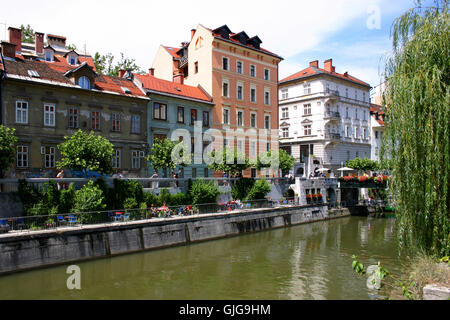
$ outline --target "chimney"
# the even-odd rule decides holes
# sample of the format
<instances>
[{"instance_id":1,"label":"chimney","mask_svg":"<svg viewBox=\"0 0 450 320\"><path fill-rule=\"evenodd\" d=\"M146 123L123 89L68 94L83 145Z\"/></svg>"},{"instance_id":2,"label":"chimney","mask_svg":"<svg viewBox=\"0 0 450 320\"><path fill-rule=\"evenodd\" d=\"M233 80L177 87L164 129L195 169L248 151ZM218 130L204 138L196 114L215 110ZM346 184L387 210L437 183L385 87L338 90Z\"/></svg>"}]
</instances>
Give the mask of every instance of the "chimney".
<instances>
[{"instance_id":1,"label":"chimney","mask_svg":"<svg viewBox=\"0 0 450 320\"><path fill-rule=\"evenodd\" d=\"M184 74L180 72L178 72L173 75L173 82L181 84L184 84Z\"/></svg>"},{"instance_id":2,"label":"chimney","mask_svg":"<svg viewBox=\"0 0 450 320\"><path fill-rule=\"evenodd\" d=\"M9 42L16 45L15 49L17 52L21 52L22 46L21 48L22 38L22 30L17 28L10 27L8 28L9 32Z\"/></svg>"},{"instance_id":3,"label":"chimney","mask_svg":"<svg viewBox=\"0 0 450 320\"><path fill-rule=\"evenodd\" d=\"M196 29L191 29L191 40L192 40L196 31Z\"/></svg>"},{"instance_id":4,"label":"chimney","mask_svg":"<svg viewBox=\"0 0 450 320\"><path fill-rule=\"evenodd\" d=\"M310 67L313 67L318 68L318 62L319 64L318 60L317 60L310 62Z\"/></svg>"},{"instance_id":5,"label":"chimney","mask_svg":"<svg viewBox=\"0 0 450 320\"><path fill-rule=\"evenodd\" d=\"M66 38L62 36L47 34L47 45L54 47L56 47L66 49Z\"/></svg>"},{"instance_id":6,"label":"chimney","mask_svg":"<svg viewBox=\"0 0 450 320\"><path fill-rule=\"evenodd\" d=\"M123 78L125 74L126 70L120 69L119 69L118 73L118 77L121 78Z\"/></svg>"},{"instance_id":7,"label":"chimney","mask_svg":"<svg viewBox=\"0 0 450 320\"><path fill-rule=\"evenodd\" d=\"M154 68L149 68L149 75L154 76Z\"/></svg>"},{"instance_id":8,"label":"chimney","mask_svg":"<svg viewBox=\"0 0 450 320\"><path fill-rule=\"evenodd\" d=\"M8 42L2 41L1 44L1 52L3 56L13 58L15 57L16 45Z\"/></svg>"},{"instance_id":9,"label":"chimney","mask_svg":"<svg viewBox=\"0 0 450 320\"><path fill-rule=\"evenodd\" d=\"M344 77L348 77L348 72L347 71L344 73Z\"/></svg>"},{"instance_id":10,"label":"chimney","mask_svg":"<svg viewBox=\"0 0 450 320\"><path fill-rule=\"evenodd\" d=\"M332 59L327 59L329 60L325 60L324 63L324 69L329 72L333 72Z\"/></svg>"},{"instance_id":11,"label":"chimney","mask_svg":"<svg viewBox=\"0 0 450 320\"><path fill-rule=\"evenodd\" d=\"M44 34L39 32L35 32L35 50L36 54L43 54L44 40Z\"/></svg>"}]
</instances>

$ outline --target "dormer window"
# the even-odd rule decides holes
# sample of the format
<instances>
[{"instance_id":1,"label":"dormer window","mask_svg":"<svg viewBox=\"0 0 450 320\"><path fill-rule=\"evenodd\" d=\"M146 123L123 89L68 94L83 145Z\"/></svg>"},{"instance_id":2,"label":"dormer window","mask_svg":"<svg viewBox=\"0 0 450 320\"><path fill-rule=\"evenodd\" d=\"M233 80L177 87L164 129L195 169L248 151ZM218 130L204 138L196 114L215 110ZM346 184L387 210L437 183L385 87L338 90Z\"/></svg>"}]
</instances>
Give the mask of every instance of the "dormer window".
<instances>
[{"instance_id":1,"label":"dormer window","mask_svg":"<svg viewBox=\"0 0 450 320\"><path fill-rule=\"evenodd\" d=\"M44 50L45 57L45 61L52 62L54 61L54 52L53 48L49 47L46 47Z\"/></svg>"},{"instance_id":2,"label":"dormer window","mask_svg":"<svg viewBox=\"0 0 450 320\"><path fill-rule=\"evenodd\" d=\"M84 89L90 89L91 87L89 78L85 77L87 76L83 76L79 78L78 83L79 86Z\"/></svg>"},{"instance_id":3,"label":"dormer window","mask_svg":"<svg viewBox=\"0 0 450 320\"><path fill-rule=\"evenodd\" d=\"M68 64L73 65L77 65L78 63L78 55L74 52L72 52L67 55L67 60Z\"/></svg>"}]
</instances>

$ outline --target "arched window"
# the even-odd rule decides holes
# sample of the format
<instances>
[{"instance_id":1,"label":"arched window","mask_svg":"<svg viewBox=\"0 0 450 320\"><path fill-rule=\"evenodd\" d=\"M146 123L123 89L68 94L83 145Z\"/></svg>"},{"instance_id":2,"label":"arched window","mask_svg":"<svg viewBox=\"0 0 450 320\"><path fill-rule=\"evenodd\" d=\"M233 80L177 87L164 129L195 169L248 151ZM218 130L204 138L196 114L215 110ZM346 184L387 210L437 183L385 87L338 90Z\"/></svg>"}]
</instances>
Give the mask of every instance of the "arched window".
<instances>
[{"instance_id":1,"label":"arched window","mask_svg":"<svg viewBox=\"0 0 450 320\"><path fill-rule=\"evenodd\" d=\"M79 86L84 89L90 89L90 80L85 76L83 76L79 78L78 83Z\"/></svg>"}]
</instances>

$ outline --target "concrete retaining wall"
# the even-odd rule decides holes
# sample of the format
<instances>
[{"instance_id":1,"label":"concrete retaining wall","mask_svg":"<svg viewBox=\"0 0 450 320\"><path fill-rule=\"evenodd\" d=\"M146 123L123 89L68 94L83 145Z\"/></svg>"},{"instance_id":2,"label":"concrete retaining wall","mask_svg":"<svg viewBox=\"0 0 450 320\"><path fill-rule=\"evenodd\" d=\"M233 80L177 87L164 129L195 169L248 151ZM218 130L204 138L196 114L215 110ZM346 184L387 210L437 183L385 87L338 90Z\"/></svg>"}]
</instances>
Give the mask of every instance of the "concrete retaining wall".
<instances>
[{"instance_id":1,"label":"concrete retaining wall","mask_svg":"<svg viewBox=\"0 0 450 320\"><path fill-rule=\"evenodd\" d=\"M88 225L80 227L69 227L46 231L35 231L0 235L0 274L13 272L40 267L111 256L208 240L288 226L351 215L346 209L329 211L326 206L310 207L291 206L291 207L245 210L243 212L200 215L165 219L156 219L99 225Z\"/></svg>"}]
</instances>

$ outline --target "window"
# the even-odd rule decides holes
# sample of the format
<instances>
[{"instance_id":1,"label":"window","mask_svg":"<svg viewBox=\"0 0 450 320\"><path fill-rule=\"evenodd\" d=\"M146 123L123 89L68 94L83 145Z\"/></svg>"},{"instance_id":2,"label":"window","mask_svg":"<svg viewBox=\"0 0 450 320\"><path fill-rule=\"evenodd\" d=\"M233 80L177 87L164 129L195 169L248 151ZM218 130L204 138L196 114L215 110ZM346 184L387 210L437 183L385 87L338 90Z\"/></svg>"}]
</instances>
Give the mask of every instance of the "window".
<instances>
[{"instance_id":1,"label":"window","mask_svg":"<svg viewBox=\"0 0 450 320\"><path fill-rule=\"evenodd\" d=\"M311 115L311 104L305 104L304 107L304 115Z\"/></svg>"},{"instance_id":2,"label":"window","mask_svg":"<svg viewBox=\"0 0 450 320\"><path fill-rule=\"evenodd\" d=\"M358 119L358 110L356 107L355 112L355 119Z\"/></svg>"},{"instance_id":3,"label":"window","mask_svg":"<svg viewBox=\"0 0 450 320\"><path fill-rule=\"evenodd\" d=\"M21 145L17 145L16 150L16 160L17 158L16 166L19 168L23 168L28 167L28 146Z\"/></svg>"},{"instance_id":4,"label":"window","mask_svg":"<svg viewBox=\"0 0 450 320\"><path fill-rule=\"evenodd\" d=\"M243 100L243 88L242 84L238 84L237 87L237 99L239 100Z\"/></svg>"},{"instance_id":5,"label":"window","mask_svg":"<svg viewBox=\"0 0 450 320\"><path fill-rule=\"evenodd\" d=\"M265 105L270 105L270 91L267 90L269 89L266 89L264 95L264 101Z\"/></svg>"},{"instance_id":6,"label":"window","mask_svg":"<svg viewBox=\"0 0 450 320\"><path fill-rule=\"evenodd\" d=\"M76 64L76 60L77 60L75 56L71 55L69 59L70 59L69 63L71 64L69 65L75 65Z\"/></svg>"},{"instance_id":7,"label":"window","mask_svg":"<svg viewBox=\"0 0 450 320\"><path fill-rule=\"evenodd\" d=\"M267 142L266 145L266 152L270 151L270 142Z\"/></svg>"},{"instance_id":8,"label":"window","mask_svg":"<svg viewBox=\"0 0 450 320\"><path fill-rule=\"evenodd\" d=\"M284 127L283 129L282 127L282 138L288 138L289 136L289 129L288 127Z\"/></svg>"},{"instance_id":9,"label":"window","mask_svg":"<svg viewBox=\"0 0 450 320\"><path fill-rule=\"evenodd\" d=\"M251 113L250 118L250 125L252 128L256 128L257 124L257 114L255 113Z\"/></svg>"},{"instance_id":10,"label":"window","mask_svg":"<svg viewBox=\"0 0 450 320\"><path fill-rule=\"evenodd\" d=\"M256 77L256 69L255 65L250 65L250 76L252 77Z\"/></svg>"},{"instance_id":11,"label":"window","mask_svg":"<svg viewBox=\"0 0 450 320\"><path fill-rule=\"evenodd\" d=\"M350 131L350 127L348 126L346 126L346 137L350 138L351 136Z\"/></svg>"},{"instance_id":12,"label":"window","mask_svg":"<svg viewBox=\"0 0 450 320\"><path fill-rule=\"evenodd\" d=\"M153 143L154 143L158 140L163 140L167 138L167 135L163 134L159 134L155 133L154 135L153 133Z\"/></svg>"},{"instance_id":13,"label":"window","mask_svg":"<svg viewBox=\"0 0 450 320\"><path fill-rule=\"evenodd\" d=\"M168 105L155 102L154 101L153 117L154 119L159 120L167 120L167 106Z\"/></svg>"},{"instance_id":14,"label":"window","mask_svg":"<svg viewBox=\"0 0 450 320\"><path fill-rule=\"evenodd\" d=\"M363 113L363 120L366 121L367 120L366 117L366 110L364 110Z\"/></svg>"},{"instance_id":15,"label":"window","mask_svg":"<svg viewBox=\"0 0 450 320\"><path fill-rule=\"evenodd\" d=\"M359 127L355 127L355 139L359 139L360 138L359 135Z\"/></svg>"},{"instance_id":16,"label":"window","mask_svg":"<svg viewBox=\"0 0 450 320\"><path fill-rule=\"evenodd\" d=\"M378 139L378 131L375 131L375 138Z\"/></svg>"},{"instance_id":17,"label":"window","mask_svg":"<svg viewBox=\"0 0 450 320\"><path fill-rule=\"evenodd\" d=\"M177 117L177 122L180 123L184 123L184 107L178 106Z\"/></svg>"},{"instance_id":18,"label":"window","mask_svg":"<svg viewBox=\"0 0 450 320\"><path fill-rule=\"evenodd\" d=\"M347 160L350 160L350 151L348 150L346 151L347 155Z\"/></svg>"},{"instance_id":19,"label":"window","mask_svg":"<svg viewBox=\"0 0 450 320\"><path fill-rule=\"evenodd\" d=\"M243 111L237 111L237 125L239 126L243 126Z\"/></svg>"},{"instance_id":20,"label":"window","mask_svg":"<svg viewBox=\"0 0 450 320\"><path fill-rule=\"evenodd\" d=\"M268 69L264 69L264 80L270 80L270 70Z\"/></svg>"},{"instance_id":21,"label":"window","mask_svg":"<svg viewBox=\"0 0 450 320\"><path fill-rule=\"evenodd\" d=\"M195 71L195 73L198 73L198 61L194 63Z\"/></svg>"},{"instance_id":22,"label":"window","mask_svg":"<svg viewBox=\"0 0 450 320\"><path fill-rule=\"evenodd\" d=\"M349 118L349 107L346 107L346 118Z\"/></svg>"},{"instance_id":23,"label":"window","mask_svg":"<svg viewBox=\"0 0 450 320\"><path fill-rule=\"evenodd\" d=\"M236 66L236 71L238 74L242 74L242 63L241 61L237 61Z\"/></svg>"},{"instance_id":24,"label":"window","mask_svg":"<svg viewBox=\"0 0 450 320\"><path fill-rule=\"evenodd\" d=\"M229 97L229 84L227 80L223 80L222 85L222 93L223 97Z\"/></svg>"},{"instance_id":25,"label":"window","mask_svg":"<svg viewBox=\"0 0 450 320\"><path fill-rule=\"evenodd\" d=\"M256 102L256 88L254 87L253 86L250 90L250 101L252 102Z\"/></svg>"},{"instance_id":26,"label":"window","mask_svg":"<svg viewBox=\"0 0 450 320\"><path fill-rule=\"evenodd\" d=\"M209 172L208 168L204 168L204 177L207 178L209 177Z\"/></svg>"},{"instance_id":27,"label":"window","mask_svg":"<svg viewBox=\"0 0 450 320\"><path fill-rule=\"evenodd\" d=\"M203 111L203 126L205 127L209 127L209 112L207 111Z\"/></svg>"},{"instance_id":28,"label":"window","mask_svg":"<svg viewBox=\"0 0 450 320\"><path fill-rule=\"evenodd\" d=\"M355 90L355 100L359 99L358 98L358 94L356 88Z\"/></svg>"},{"instance_id":29,"label":"window","mask_svg":"<svg viewBox=\"0 0 450 320\"><path fill-rule=\"evenodd\" d=\"M83 76L79 78L78 83L79 86L84 89L90 89L90 80L85 76Z\"/></svg>"},{"instance_id":30,"label":"window","mask_svg":"<svg viewBox=\"0 0 450 320\"><path fill-rule=\"evenodd\" d=\"M223 108L223 123L225 124L229 124L230 119L229 116L229 109L225 108Z\"/></svg>"},{"instance_id":31,"label":"window","mask_svg":"<svg viewBox=\"0 0 450 320\"><path fill-rule=\"evenodd\" d=\"M307 83L303 85L304 91L304 95L311 94L311 84L309 83Z\"/></svg>"},{"instance_id":32,"label":"window","mask_svg":"<svg viewBox=\"0 0 450 320\"><path fill-rule=\"evenodd\" d=\"M48 50L45 53L45 57L46 61L50 62L53 61L53 52L52 52Z\"/></svg>"},{"instance_id":33,"label":"window","mask_svg":"<svg viewBox=\"0 0 450 320\"><path fill-rule=\"evenodd\" d=\"M112 167L116 169L121 167L121 150L119 149L115 149L114 152L112 160Z\"/></svg>"},{"instance_id":34,"label":"window","mask_svg":"<svg viewBox=\"0 0 450 320\"><path fill-rule=\"evenodd\" d=\"M311 134L311 125L310 124L302 126L304 127L304 135L306 136L310 136Z\"/></svg>"},{"instance_id":35,"label":"window","mask_svg":"<svg viewBox=\"0 0 450 320\"><path fill-rule=\"evenodd\" d=\"M191 149L190 149L192 154L196 153L195 152L195 138L193 137L191 137Z\"/></svg>"},{"instance_id":36,"label":"window","mask_svg":"<svg viewBox=\"0 0 450 320\"><path fill-rule=\"evenodd\" d=\"M288 89L283 89L282 91L281 89L282 99L288 99Z\"/></svg>"},{"instance_id":37,"label":"window","mask_svg":"<svg viewBox=\"0 0 450 320\"><path fill-rule=\"evenodd\" d=\"M366 100L365 96L365 92L363 92L363 100L361 101L365 101Z\"/></svg>"},{"instance_id":38,"label":"window","mask_svg":"<svg viewBox=\"0 0 450 320\"><path fill-rule=\"evenodd\" d=\"M70 128L76 129L79 125L78 118L79 120L78 113L78 109L74 107L69 107L69 111L68 126Z\"/></svg>"},{"instance_id":39,"label":"window","mask_svg":"<svg viewBox=\"0 0 450 320\"><path fill-rule=\"evenodd\" d=\"M47 126L55 126L55 105L51 104L44 104L44 125Z\"/></svg>"},{"instance_id":40,"label":"window","mask_svg":"<svg viewBox=\"0 0 450 320\"><path fill-rule=\"evenodd\" d=\"M140 133L140 116L138 115L132 115L131 118L131 133L135 133L136 134Z\"/></svg>"},{"instance_id":41,"label":"window","mask_svg":"<svg viewBox=\"0 0 450 320\"><path fill-rule=\"evenodd\" d=\"M44 149L44 164L45 168L54 168L55 166L55 147L43 147Z\"/></svg>"},{"instance_id":42,"label":"window","mask_svg":"<svg viewBox=\"0 0 450 320\"><path fill-rule=\"evenodd\" d=\"M196 120L197 122L197 110L195 109L191 109L191 125L194 125L195 123Z\"/></svg>"},{"instance_id":43,"label":"window","mask_svg":"<svg viewBox=\"0 0 450 320\"><path fill-rule=\"evenodd\" d=\"M111 116L111 120L112 126L111 130L115 132L119 132L120 130L120 113L112 113Z\"/></svg>"},{"instance_id":44,"label":"window","mask_svg":"<svg viewBox=\"0 0 450 320\"><path fill-rule=\"evenodd\" d=\"M244 153L244 141L241 139L242 140L238 140L237 143L237 149L242 153Z\"/></svg>"},{"instance_id":45,"label":"window","mask_svg":"<svg viewBox=\"0 0 450 320\"><path fill-rule=\"evenodd\" d=\"M251 168L251 176L252 178L256 178L257 174L257 172L256 168Z\"/></svg>"},{"instance_id":46,"label":"window","mask_svg":"<svg viewBox=\"0 0 450 320\"><path fill-rule=\"evenodd\" d=\"M196 168L192 168L192 178L196 178L197 176L197 169Z\"/></svg>"},{"instance_id":47,"label":"window","mask_svg":"<svg viewBox=\"0 0 450 320\"><path fill-rule=\"evenodd\" d=\"M366 140L368 138L367 133L367 129L365 128L363 128L363 139Z\"/></svg>"},{"instance_id":48,"label":"window","mask_svg":"<svg viewBox=\"0 0 450 320\"><path fill-rule=\"evenodd\" d=\"M223 70L228 70L228 58L224 57L222 59L222 64Z\"/></svg>"},{"instance_id":49,"label":"window","mask_svg":"<svg viewBox=\"0 0 450 320\"><path fill-rule=\"evenodd\" d=\"M288 119L289 117L289 113L288 109L289 110L287 106L286 108L282 108L282 114L281 118L284 119Z\"/></svg>"},{"instance_id":50,"label":"window","mask_svg":"<svg viewBox=\"0 0 450 320\"><path fill-rule=\"evenodd\" d=\"M140 169L140 155L138 150L132 150L132 160L131 158L132 165L132 169Z\"/></svg>"},{"instance_id":51,"label":"window","mask_svg":"<svg viewBox=\"0 0 450 320\"><path fill-rule=\"evenodd\" d=\"M329 93L330 91L330 86L328 82L326 85L326 93Z\"/></svg>"},{"instance_id":52,"label":"window","mask_svg":"<svg viewBox=\"0 0 450 320\"><path fill-rule=\"evenodd\" d=\"M24 101L16 101L16 123L27 124L28 122L28 102Z\"/></svg>"},{"instance_id":53,"label":"window","mask_svg":"<svg viewBox=\"0 0 450 320\"><path fill-rule=\"evenodd\" d=\"M346 98L348 98L348 88L345 89L346 94Z\"/></svg>"},{"instance_id":54,"label":"window","mask_svg":"<svg viewBox=\"0 0 450 320\"><path fill-rule=\"evenodd\" d=\"M96 130L100 130L100 112L96 111L92 111L91 114L91 129Z\"/></svg>"},{"instance_id":55,"label":"window","mask_svg":"<svg viewBox=\"0 0 450 320\"><path fill-rule=\"evenodd\" d=\"M271 116L267 115L265 117L265 129L270 129L270 117Z\"/></svg>"},{"instance_id":56,"label":"window","mask_svg":"<svg viewBox=\"0 0 450 320\"><path fill-rule=\"evenodd\" d=\"M256 157L257 152L257 148L256 141L251 141L250 146L250 156L252 157Z\"/></svg>"}]
</instances>

